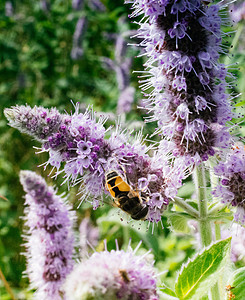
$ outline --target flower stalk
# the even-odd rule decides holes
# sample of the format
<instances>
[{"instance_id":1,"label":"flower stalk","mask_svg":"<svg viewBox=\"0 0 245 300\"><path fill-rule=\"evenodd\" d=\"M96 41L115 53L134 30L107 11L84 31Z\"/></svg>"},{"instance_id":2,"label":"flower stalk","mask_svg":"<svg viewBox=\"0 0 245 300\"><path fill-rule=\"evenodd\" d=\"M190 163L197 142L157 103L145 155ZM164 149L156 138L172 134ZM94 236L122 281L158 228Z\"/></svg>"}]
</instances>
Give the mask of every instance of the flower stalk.
<instances>
[{"instance_id":1,"label":"flower stalk","mask_svg":"<svg viewBox=\"0 0 245 300\"><path fill-rule=\"evenodd\" d=\"M196 193L198 204L200 217L199 220L200 232L202 244L204 246L208 246L212 241L212 237L211 224L209 219L208 218L207 197L206 182L204 166L202 163L201 165L197 166L196 167L194 173L194 180L196 189Z\"/></svg>"},{"instance_id":2,"label":"flower stalk","mask_svg":"<svg viewBox=\"0 0 245 300\"><path fill-rule=\"evenodd\" d=\"M202 244L204 247L209 245L212 241L212 232L211 223L208 217L207 196L206 181L204 164L203 163L198 166L196 166L194 173L194 179L198 204L200 217L199 220L199 225L200 231L199 229ZM211 289L211 299L214 300L219 300L220 298L219 287L217 282ZM218 232L218 228L214 228L217 229ZM219 231L220 233L220 229L219 227Z\"/></svg>"},{"instance_id":3,"label":"flower stalk","mask_svg":"<svg viewBox=\"0 0 245 300\"><path fill-rule=\"evenodd\" d=\"M174 200L175 204L184 209L188 214L197 219L199 219L199 214L197 210L190 205L184 200L180 198L177 198L177 196Z\"/></svg>"},{"instance_id":4,"label":"flower stalk","mask_svg":"<svg viewBox=\"0 0 245 300\"><path fill-rule=\"evenodd\" d=\"M11 288L4 275L0 267L0 278L3 283L3 284L5 287L5 288L9 294L11 298L11 300L16 300L16 299Z\"/></svg>"}]
</instances>

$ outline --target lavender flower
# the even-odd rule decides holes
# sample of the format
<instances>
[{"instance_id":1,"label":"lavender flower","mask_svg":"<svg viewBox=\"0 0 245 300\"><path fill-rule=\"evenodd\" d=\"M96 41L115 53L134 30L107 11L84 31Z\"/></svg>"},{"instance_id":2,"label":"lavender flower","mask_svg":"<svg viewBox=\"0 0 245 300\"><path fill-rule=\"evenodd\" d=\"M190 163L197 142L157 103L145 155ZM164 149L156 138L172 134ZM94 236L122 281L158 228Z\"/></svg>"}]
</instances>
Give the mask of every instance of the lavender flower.
<instances>
[{"instance_id":1,"label":"lavender flower","mask_svg":"<svg viewBox=\"0 0 245 300\"><path fill-rule=\"evenodd\" d=\"M55 108L47 109L40 107L35 106L33 109L29 106L16 106L15 109L6 109L5 114L9 121L9 125L19 129L21 131L29 134L39 141L44 140L59 128L60 123L61 125L62 116Z\"/></svg>"},{"instance_id":2,"label":"lavender flower","mask_svg":"<svg viewBox=\"0 0 245 300\"><path fill-rule=\"evenodd\" d=\"M81 10L84 4L84 0L72 0L72 8L75 10Z\"/></svg>"},{"instance_id":3,"label":"lavender flower","mask_svg":"<svg viewBox=\"0 0 245 300\"><path fill-rule=\"evenodd\" d=\"M89 6L94 10L96 10L102 12L106 11L106 8L103 3L99 0L92 0L88 1Z\"/></svg>"},{"instance_id":4,"label":"lavender flower","mask_svg":"<svg viewBox=\"0 0 245 300\"><path fill-rule=\"evenodd\" d=\"M62 285L66 277L71 271L73 267L72 257L73 249L72 220L74 216L70 209L55 192L53 188L48 186L42 177L31 171L21 171L20 176L20 180L26 193L26 224L29 228L26 237L27 241L26 246L28 251L27 256L28 262L27 271L33 288L37 289L35 296L36 299L55 300L61 300L62 289Z\"/></svg>"},{"instance_id":5,"label":"lavender flower","mask_svg":"<svg viewBox=\"0 0 245 300\"><path fill-rule=\"evenodd\" d=\"M5 4L5 15L8 17L12 17L14 13L13 8L12 2L10 1L6 1Z\"/></svg>"},{"instance_id":6,"label":"lavender flower","mask_svg":"<svg viewBox=\"0 0 245 300\"><path fill-rule=\"evenodd\" d=\"M220 198L222 203L226 204L230 204L234 207L236 207L236 212L234 216L235 221L245 224L245 151L243 146L239 146L230 151L226 156L226 162L220 162L214 169L215 174L220 177L221 181L219 186L217 186L213 193L215 196Z\"/></svg>"},{"instance_id":7,"label":"lavender flower","mask_svg":"<svg viewBox=\"0 0 245 300\"><path fill-rule=\"evenodd\" d=\"M215 153L215 147L221 147L226 148L229 144L229 134L225 125L232 117L228 97L225 93L227 71L224 65L218 63L219 53L221 49L221 40L222 34L220 29L221 21L219 15L220 5L205 6L201 0L186 1L168 0L136 0L126 2L133 3L134 10L132 17L144 14L143 18L140 22L140 28L137 36L142 39L139 45L145 48L145 55L149 58L145 64L146 70L141 81L141 87L144 92L151 88L150 92L145 100L146 107L153 115L149 117L147 121L157 121L160 132L174 142L175 155L188 156L198 161L206 160Z\"/></svg>"},{"instance_id":8,"label":"lavender flower","mask_svg":"<svg viewBox=\"0 0 245 300\"><path fill-rule=\"evenodd\" d=\"M140 132L135 139L130 138L131 132L123 131L118 125L107 141L105 138L106 131L103 125L106 120L102 117L96 122L95 117L91 109L87 109L84 114L80 113L77 105L74 115L61 115L55 109L48 110L43 108L20 106L5 110L5 114L10 121L10 125L19 129L33 136L42 142L42 151L49 152L49 160L44 165L50 165L57 169L57 175L65 171L65 181L70 182L75 185L83 180L81 194L83 195L81 200L87 199L92 196L94 210L98 207L105 191L105 173L112 170L117 171L121 176L127 180L133 190L140 192L144 199L149 199L143 204L149 206L149 212L147 219L151 221L159 222L163 212L167 207L168 203L176 196L177 190L181 185L182 179L186 177L184 161L179 162L174 165L168 161L170 157L165 153L169 152L169 143L163 141L153 158L146 153L153 147L142 144L144 141ZM51 120L57 120L57 124L54 123L49 127ZM43 128L47 128L44 135Z\"/></svg>"},{"instance_id":9,"label":"lavender flower","mask_svg":"<svg viewBox=\"0 0 245 300\"><path fill-rule=\"evenodd\" d=\"M98 300L107 299L120 299L124 300L135 299L144 299L155 300L159 299L156 288L156 276L152 264L146 258L147 254L140 256L136 256L135 253L137 249L133 251L129 248L126 252L122 250L105 251L93 254L89 259L78 264L74 270L67 279L65 287L68 300L89 299L94 299Z\"/></svg>"},{"instance_id":10,"label":"lavender flower","mask_svg":"<svg viewBox=\"0 0 245 300\"><path fill-rule=\"evenodd\" d=\"M76 28L73 37L73 45L71 55L72 59L79 59L83 54L83 50L81 46L85 32L86 32L87 23L87 19L86 17L82 17L77 21Z\"/></svg>"},{"instance_id":11,"label":"lavender flower","mask_svg":"<svg viewBox=\"0 0 245 300\"><path fill-rule=\"evenodd\" d=\"M135 90L135 88L130 86L128 86L121 92L119 97L118 99L117 110L117 114L127 113L131 111L131 107L134 100Z\"/></svg>"},{"instance_id":12,"label":"lavender flower","mask_svg":"<svg viewBox=\"0 0 245 300\"><path fill-rule=\"evenodd\" d=\"M91 222L89 217L85 217L81 222L79 227L80 237L80 253L81 257L84 257L88 252L88 247L92 247L92 248L96 246L98 242L99 236L99 230L98 228L93 226Z\"/></svg>"},{"instance_id":13,"label":"lavender flower","mask_svg":"<svg viewBox=\"0 0 245 300\"><path fill-rule=\"evenodd\" d=\"M134 100L135 89L132 87L130 87L130 70L132 63L132 58L126 57L127 42L121 33L117 35L112 37L116 40L115 43L115 58L114 60L104 57L103 61L108 68L113 70L116 74L117 83L119 91L119 95L117 109L117 113L120 114L126 113L131 110L131 106ZM124 24L125 20L121 18L121 20L119 20L119 24Z\"/></svg>"},{"instance_id":14,"label":"lavender flower","mask_svg":"<svg viewBox=\"0 0 245 300\"><path fill-rule=\"evenodd\" d=\"M41 10L43 10L46 14L50 9L50 2L49 2L46 0L41 0L40 2L40 6Z\"/></svg>"}]
</instances>

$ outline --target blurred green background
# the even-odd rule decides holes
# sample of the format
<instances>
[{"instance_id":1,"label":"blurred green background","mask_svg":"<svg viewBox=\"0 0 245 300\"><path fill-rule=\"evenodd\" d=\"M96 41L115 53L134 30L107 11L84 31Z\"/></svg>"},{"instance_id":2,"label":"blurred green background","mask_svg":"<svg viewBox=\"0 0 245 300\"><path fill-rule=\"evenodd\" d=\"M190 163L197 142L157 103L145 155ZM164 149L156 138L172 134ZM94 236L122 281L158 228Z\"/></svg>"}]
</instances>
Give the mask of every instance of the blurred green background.
<instances>
[{"instance_id":1,"label":"blurred green background","mask_svg":"<svg viewBox=\"0 0 245 300\"><path fill-rule=\"evenodd\" d=\"M107 126L114 123L118 110L118 99L122 90L118 83L116 71L121 65L125 65L126 78L136 90L130 112L123 114L123 121L136 130L143 124L144 111L137 109L142 95L138 87L137 76L132 70L142 70L143 58L134 58L140 51L135 47L128 47L118 54L119 41L136 43L128 37L138 27L127 18L131 11L129 5L124 5L123 0L102 0L98 7L90 1L73 1L69 0L37 1L24 0L8 1L2 0L0 4L0 169L0 195L8 200L0 199L0 267L5 277L15 294L16 299L28 299L32 292L28 290L28 280L23 273L25 269L25 258L21 253L25 251L21 235L23 231L23 192L18 176L20 170L25 169L36 171L46 178L48 182L59 185L63 178L55 181L48 177L49 171L36 167L47 160L47 154L36 155L33 146L41 146L29 137L8 126L3 114L3 108L18 104L39 105L46 107L56 106L61 112L74 110L70 100L81 103L81 111L89 104L93 104L94 110L108 114L109 119ZM118 211L107 205L93 212L91 206L85 202L78 210L77 187L70 189L69 198L77 211L78 225L85 215L91 219L91 224L99 228L99 242L95 247L99 250L103 249L103 239L107 239L109 249L115 248L115 237L121 247L126 247L131 236L133 247L142 239L141 251L146 251L151 248L158 268L168 270L163 276L166 283L172 284L176 272L187 258L194 253L193 240L190 235L174 234L168 231L166 217L162 219L164 230L159 225L152 236L152 227L147 232L143 224L128 222L120 222ZM243 93L245 89L245 50L243 20L231 28L223 28L227 32L238 28L237 34L232 34L227 41L235 44L230 50L230 58L221 57L221 61L231 64L238 62L241 71L233 70L237 77L236 93ZM0 279L0 299L11 299ZM182 191L183 196L187 198L191 196L193 186L189 183L188 188ZM152 134L155 124L147 124L144 128L145 134ZM79 19L86 19L86 26L80 29L81 37L77 26ZM236 109L241 112L244 110L241 105L245 102L242 95ZM63 186L59 188L60 194L68 188ZM241 132L245 134L244 123L241 123ZM83 6L79 8L79 2L84 2Z\"/></svg>"}]
</instances>

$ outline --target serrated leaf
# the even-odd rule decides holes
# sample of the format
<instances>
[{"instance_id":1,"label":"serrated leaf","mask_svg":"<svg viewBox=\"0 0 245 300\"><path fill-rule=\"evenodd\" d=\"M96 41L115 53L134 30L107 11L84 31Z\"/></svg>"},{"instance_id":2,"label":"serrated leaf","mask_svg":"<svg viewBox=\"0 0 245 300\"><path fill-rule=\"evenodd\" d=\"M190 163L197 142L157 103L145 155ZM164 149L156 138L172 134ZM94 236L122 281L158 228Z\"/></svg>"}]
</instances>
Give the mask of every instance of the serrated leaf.
<instances>
[{"instance_id":1,"label":"serrated leaf","mask_svg":"<svg viewBox=\"0 0 245 300\"><path fill-rule=\"evenodd\" d=\"M171 226L172 229L177 232L188 233L190 232L190 228L187 223L188 219L188 216L185 216L185 214L179 213L172 213L172 214L168 216L168 222Z\"/></svg>"},{"instance_id":2,"label":"serrated leaf","mask_svg":"<svg viewBox=\"0 0 245 300\"><path fill-rule=\"evenodd\" d=\"M165 286L166 287L161 287L158 291L159 297L160 295L160 300L179 300L176 296L174 292L175 291L173 291L169 288Z\"/></svg>"},{"instance_id":3,"label":"serrated leaf","mask_svg":"<svg viewBox=\"0 0 245 300\"><path fill-rule=\"evenodd\" d=\"M178 300L180 299L173 296L168 295L162 292L159 292L160 300Z\"/></svg>"},{"instance_id":4,"label":"serrated leaf","mask_svg":"<svg viewBox=\"0 0 245 300\"><path fill-rule=\"evenodd\" d=\"M164 285L164 286L160 288L160 291L167 295L174 297L176 297L176 295L174 291L168 287Z\"/></svg>"},{"instance_id":5,"label":"serrated leaf","mask_svg":"<svg viewBox=\"0 0 245 300\"><path fill-rule=\"evenodd\" d=\"M235 299L240 300L245 300L245 267L244 267L237 270L232 274L231 279L230 281L229 279L229 283L226 287L227 293L232 293L230 294L235 296L234 300Z\"/></svg>"},{"instance_id":6,"label":"serrated leaf","mask_svg":"<svg viewBox=\"0 0 245 300\"><path fill-rule=\"evenodd\" d=\"M229 258L230 246L231 238L220 241L212 245L199 254L185 266L182 269L177 280L175 287L175 293L179 299L198 299L198 300L205 296L209 290L217 281L220 274L228 264Z\"/></svg>"}]
</instances>

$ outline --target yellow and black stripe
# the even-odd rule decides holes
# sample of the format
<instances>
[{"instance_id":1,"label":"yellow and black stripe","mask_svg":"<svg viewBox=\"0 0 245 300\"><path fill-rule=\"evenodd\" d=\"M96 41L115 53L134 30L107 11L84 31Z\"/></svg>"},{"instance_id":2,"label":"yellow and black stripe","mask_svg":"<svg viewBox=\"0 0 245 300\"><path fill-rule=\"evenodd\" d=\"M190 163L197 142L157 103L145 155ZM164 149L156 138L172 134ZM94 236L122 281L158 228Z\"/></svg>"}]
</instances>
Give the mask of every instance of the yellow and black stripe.
<instances>
[{"instance_id":1,"label":"yellow and black stripe","mask_svg":"<svg viewBox=\"0 0 245 300\"><path fill-rule=\"evenodd\" d=\"M131 189L129 185L123 180L121 176L120 177L116 171L112 171L106 175L106 183L107 189L110 193L113 198L116 198L123 195L127 195L130 191Z\"/></svg>"}]
</instances>

